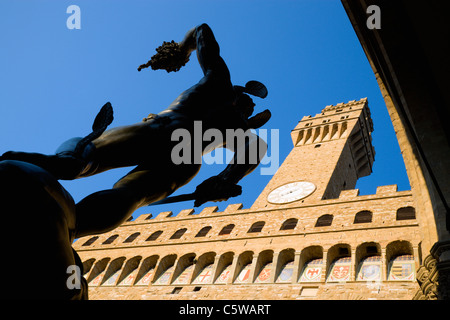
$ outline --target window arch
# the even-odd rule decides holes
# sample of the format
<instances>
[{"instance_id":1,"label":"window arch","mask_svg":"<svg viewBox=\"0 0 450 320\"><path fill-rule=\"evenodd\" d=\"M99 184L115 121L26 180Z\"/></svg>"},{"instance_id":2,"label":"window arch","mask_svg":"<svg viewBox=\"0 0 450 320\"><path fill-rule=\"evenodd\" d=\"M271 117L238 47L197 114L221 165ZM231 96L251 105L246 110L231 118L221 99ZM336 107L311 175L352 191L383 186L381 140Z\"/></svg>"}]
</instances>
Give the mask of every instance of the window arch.
<instances>
[{"instance_id":1,"label":"window arch","mask_svg":"<svg viewBox=\"0 0 450 320\"><path fill-rule=\"evenodd\" d=\"M256 233L261 232L265 224L265 222L264 221L260 221L253 224L248 231L248 233Z\"/></svg>"},{"instance_id":2,"label":"window arch","mask_svg":"<svg viewBox=\"0 0 450 320\"><path fill-rule=\"evenodd\" d=\"M100 237L97 236L93 236L95 237L92 237L86 241L86 242L81 245L83 246L89 246L93 243Z\"/></svg>"},{"instance_id":3,"label":"window arch","mask_svg":"<svg viewBox=\"0 0 450 320\"><path fill-rule=\"evenodd\" d=\"M327 214L320 216L317 220L315 227L331 226L333 219L333 215Z\"/></svg>"},{"instance_id":4,"label":"window arch","mask_svg":"<svg viewBox=\"0 0 450 320\"><path fill-rule=\"evenodd\" d=\"M160 230L158 231L157 231L150 235L146 240L147 241L154 241L164 232Z\"/></svg>"},{"instance_id":5,"label":"window arch","mask_svg":"<svg viewBox=\"0 0 450 320\"><path fill-rule=\"evenodd\" d=\"M140 232L135 232L137 233L134 233L131 235L125 240L124 241L123 243L130 243L134 241L140 234Z\"/></svg>"},{"instance_id":6,"label":"window arch","mask_svg":"<svg viewBox=\"0 0 450 320\"><path fill-rule=\"evenodd\" d=\"M198 234L194 237L205 237L209 231L210 231L212 227L211 226L207 226L203 228L197 233Z\"/></svg>"},{"instance_id":7,"label":"window arch","mask_svg":"<svg viewBox=\"0 0 450 320\"><path fill-rule=\"evenodd\" d=\"M183 228L178 230L169 238L172 239L180 239L187 230L186 228Z\"/></svg>"},{"instance_id":8,"label":"window arch","mask_svg":"<svg viewBox=\"0 0 450 320\"><path fill-rule=\"evenodd\" d=\"M354 220L354 224L363 223L368 223L372 222L372 212L367 210L363 210L365 211L361 211L356 214Z\"/></svg>"},{"instance_id":9,"label":"window arch","mask_svg":"<svg viewBox=\"0 0 450 320\"><path fill-rule=\"evenodd\" d=\"M282 225L280 229L281 230L290 230L295 229L296 226L298 222L298 219L294 218L293 218L286 220Z\"/></svg>"},{"instance_id":10,"label":"window arch","mask_svg":"<svg viewBox=\"0 0 450 320\"><path fill-rule=\"evenodd\" d=\"M416 219L415 210L415 208L413 207L409 206L407 207L399 208L397 211L396 216L396 220L405 220Z\"/></svg>"},{"instance_id":11,"label":"window arch","mask_svg":"<svg viewBox=\"0 0 450 320\"><path fill-rule=\"evenodd\" d=\"M219 235L223 235L230 234L233 229L234 229L235 225L234 224L230 224L226 226L220 231Z\"/></svg>"},{"instance_id":12,"label":"window arch","mask_svg":"<svg viewBox=\"0 0 450 320\"><path fill-rule=\"evenodd\" d=\"M114 235L110 237L101 244L112 244L110 243L114 242L114 240L118 238L119 235L115 234L117 235Z\"/></svg>"}]
</instances>

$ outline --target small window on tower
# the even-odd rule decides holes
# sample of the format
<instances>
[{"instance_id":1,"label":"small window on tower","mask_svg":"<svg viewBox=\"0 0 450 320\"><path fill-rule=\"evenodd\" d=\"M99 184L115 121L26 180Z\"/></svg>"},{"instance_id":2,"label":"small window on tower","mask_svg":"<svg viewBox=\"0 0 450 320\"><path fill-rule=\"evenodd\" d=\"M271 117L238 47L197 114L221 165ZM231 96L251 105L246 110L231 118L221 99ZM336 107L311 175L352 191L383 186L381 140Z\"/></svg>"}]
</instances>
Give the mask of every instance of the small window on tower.
<instances>
[{"instance_id":1,"label":"small window on tower","mask_svg":"<svg viewBox=\"0 0 450 320\"><path fill-rule=\"evenodd\" d=\"M203 228L197 233L198 234L194 237L205 237L209 231L210 231L212 227L210 226L208 226Z\"/></svg>"},{"instance_id":2,"label":"small window on tower","mask_svg":"<svg viewBox=\"0 0 450 320\"><path fill-rule=\"evenodd\" d=\"M130 243L134 241L140 234L141 233L137 232L133 234L128 237L124 242L125 243Z\"/></svg>"},{"instance_id":3,"label":"small window on tower","mask_svg":"<svg viewBox=\"0 0 450 320\"><path fill-rule=\"evenodd\" d=\"M154 241L164 232L162 231L156 231L147 238L146 241Z\"/></svg>"},{"instance_id":4,"label":"small window on tower","mask_svg":"<svg viewBox=\"0 0 450 320\"><path fill-rule=\"evenodd\" d=\"M95 236L93 237L88 240L83 244L81 245L84 246L89 246L93 243L100 237L97 236Z\"/></svg>"},{"instance_id":5,"label":"small window on tower","mask_svg":"<svg viewBox=\"0 0 450 320\"><path fill-rule=\"evenodd\" d=\"M318 218L317 222L316 223L315 227L318 227L331 226L333 218L333 216L329 214L325 214Z\"/></svg>"},{"instance_id":6,"label":"small window on tower","mask_svg":"<svg viewBox=\"0 0 450 320\"><path fill-rule=\"evenodd\" d=\"M292 218L287 220L286 220L281 227L280 230L291 230L295 229L296 226L298 222L298 219Z\"/></svg>"},{"instance_id":7,"label":"small window on tower","mask_svg":"<svg viewBox=\"0 0 450 320\"><path fill-rule=\"evenodd\" d=\"M368 223L372 222L372 213L373 212L365 210L367 211L363 211L359 212L355 215L354 222L355 224L362 223Z\"/></svg>"},{"instance_id":8,"label":"small window on tower","mask_svg":"<svg viewBox=\"0 0 450 320\"><path fill-rule=\"evenodd\" d=\"M410 206L408 207L404 207L397 210L396 219L397 220L406 220L415 219L416 217L415 212L415 208Z\"/></svg>"},{"instance_id":9,"label":"small window on tower","mask_svg":"<svg viewBox=\"0 0 450 320\"><path fill-rule=\"evenodd\" d=\"M178 230L169 238L172 239L180 239L187 230L186 228L183 228Z\"/></svg>"},{"instance_id":10,"label":"small window on tower","mask_svg":"<svg viewBox=\"0 0 450 320\"><path fill-rule=\"evenodd\" d=\"M249 233L256 233L261 232L265 224L265 222L261 221L259 222L257 222L252 225L248 232Z\"/></svg>"},{"instance_id":11,"label":"small window on tower","mask_svg":"<svg viewBox=\"0 0 450 320\"><path fill-rule=\"evenodd\" d=\"M110 237L101 244L111 244L114 240L118 238L118 235L114 235Z\"/></svg>"},{"instance_id":12,"label":"small window on tower","mask_svg":"<svg viewBox=\"0 0 450 320\"><path fill-rule=\"evenodd\" d=\"M234 224L231 224L226 226L220 231L219 235L225 235L230 234L234 227Z\"/></svg>"}]
</instances>

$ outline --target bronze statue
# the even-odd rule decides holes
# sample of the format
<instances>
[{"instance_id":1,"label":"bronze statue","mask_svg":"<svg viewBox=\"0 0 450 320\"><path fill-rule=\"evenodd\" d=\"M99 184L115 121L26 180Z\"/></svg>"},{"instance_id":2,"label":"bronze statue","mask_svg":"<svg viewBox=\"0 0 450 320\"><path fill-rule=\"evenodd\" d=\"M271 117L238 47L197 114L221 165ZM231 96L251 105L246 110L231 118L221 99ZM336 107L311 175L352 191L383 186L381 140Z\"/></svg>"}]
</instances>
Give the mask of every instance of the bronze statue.
<instances>
[{"instance_id":1,"label":"bronze statue","mask_svg":"<svg viewBox=\"0 0 450 320\"><path fill-rule=\"evenodd\" d=\"M1 203L7 203L5 212L16 219L15 212L21 212L26 223L29 216L33 224L27 224L26 230L48 249L45 256L55 277L46 286L47 297L62 298L87 298L86 282L79 291L64 289L67 265L81 264L77 255L71 248L71 244L76 238L110 231L125 222L135 210L165 198L190 181L198 172L201 165L197 163L174 164L171 158L171 151L177 142L171 140L171 133L180 127L192 132L194 121L201 121L204 130L214 128L223 132L228 129L244 129L259 128L270 119L270 112L266 110L251 118L255 104L247 93L263 98L268 94L264 85L256 81L249 81L245 87L232 85L229 71L219 52L219 47L209 26L202 24L190 30L181 42L165 42L148 63L140 66L138 70L148 67L169 71L178 71L189 59L191 52L196 50L204 76L199 82L182 93L168 108L156 115L151 115L139 123L105 130L112 120L112 108L109 103L105 104L94 122L93 133L84 138L73 138L64 143L54 155L20 152L5 152L0 158L0 181L11 187L1 197ZM241 187L237 183L245 176L255 169L266 151L266 143L253 134L254 138L234 147L234 160L219 174L206 180L197 187L195 207L209 201L222 201L241 194ZM110 169L128 166L137 166L110 189L93 193L75 204L72 198L56 180L69 180L94 175ZM257 144L259 149L257 163L248 162L248 152L252 144ZM198 149L192 147L193 157L198 156ZM200 149L201 154L207 151L205 143ZM34 253L30 255L40 260L42 255ZM214 147L228 146L226 141ZM38 216L32 211L43 210Z\"/></svg>"}]
</instances>

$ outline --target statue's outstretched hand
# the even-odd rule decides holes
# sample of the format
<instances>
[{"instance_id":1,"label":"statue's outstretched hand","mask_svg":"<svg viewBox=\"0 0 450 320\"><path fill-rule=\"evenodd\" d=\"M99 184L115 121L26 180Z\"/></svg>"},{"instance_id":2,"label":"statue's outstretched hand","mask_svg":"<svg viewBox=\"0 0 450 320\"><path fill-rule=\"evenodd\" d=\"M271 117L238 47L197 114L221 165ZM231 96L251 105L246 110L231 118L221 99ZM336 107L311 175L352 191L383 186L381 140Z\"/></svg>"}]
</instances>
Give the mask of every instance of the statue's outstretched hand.
<instances>
[{"instance_id":1,"label":"statue's outstretched hand","mask_svg":"<svg viewBox=\"0 0 450 320\"><path fill-rule=\"evenodd\" d=\"M215 202L228 200L228 198L233 197L239 196L242 192L242 187L231 182L226 181L222 178L218 176L214 176L199 184L194 192L197 196L193 207L198 207L206 202L211 201Z\"/></svg>"},{"instance_id":2,"label":"statue's outstretched hand","mask_svg":"<svg viewBox=\"0 0 450 320\"><path fill-rule=\"evenodd\" d=\"M189 60L190 54L178 43L172 40L171 42L163 42L163 44L156 49L157 53L151 57L151 59L147 63L143 64L138 67L138 72L145 68L150 67L154 70L162 69L168 72L176 72L180 70Z\"/></svg>"}]
</instances>

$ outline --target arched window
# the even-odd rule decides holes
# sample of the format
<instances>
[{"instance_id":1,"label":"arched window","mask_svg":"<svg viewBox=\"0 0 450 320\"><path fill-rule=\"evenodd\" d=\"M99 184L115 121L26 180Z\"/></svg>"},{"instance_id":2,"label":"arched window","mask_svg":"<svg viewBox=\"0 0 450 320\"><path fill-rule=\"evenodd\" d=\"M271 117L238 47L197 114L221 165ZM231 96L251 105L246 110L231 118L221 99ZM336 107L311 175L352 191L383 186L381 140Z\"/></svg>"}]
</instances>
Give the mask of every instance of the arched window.
<instances>
[{"instance_id":1,"label":"arched window","mask_svg":"<svg viewBox=\"0 0 450 320\"><path fill-rule=\"evenodd\" d=\"M286 220L282 225L280 229L281 230L290 230L295 229L296 226L298 222L298 219L293 218Z\"/></svg>"},{"instance_id":2,"label":"arched window","mask_svg":"<svg viewBox=\"0 0 450 320\"><path fill-rule=\"evenodd\" d=\"M137 232L133 234L128 237L124 242L125 243L130 243L134 241L140 234L141 233Z\"/></svg>"},{"instance_id":3,"label":"arched window","mask_svg":"<svg viewBox=\"0 0 450 320\"><path fill-rule=\"evenodd\" d=\"M93 243L100 237L96 236L93 236L95 237L92 237L84 243L83 242L82 246L89 246Z\"/></svg>"},{"instance_id":4,"label":"arched window","mask_svg":"<svg viewBox=\"0 0 450 320\"><path fill-rule=\"evenodd\" d=\"M318 218L315 227L331 226L333 218L333 215L327 214L325 214Z\"/></svg>"},{"instance_id":5,"label":"arched window","mask_svg":"<svg viewBox=\"0 0 450 320\"><path fill-rule=\"evenodd\" d=\"M162 231L156 231L147 238L146 241L154 241L164 232Z\"/></svg>"},{"instance_id":6,"label":"arched window","mask_svg":"<svg viewBox=\"0 0 450 320\"><path fill-rule=\"evenodd\" d=\"M178 230L169 238L172 239L180 239L182 236L187 230L186 228L183 228Z\"/></svg>"},{"instance_id":7,"label":"arched window","mask_svg":"<svg viewBox=\"0 0 450 320\"><path fill-rule=\"evenodd\" d=\"M354 220L354 222L355 224L360 223L368 223L372 222L372 212L370 211L364 210L366 211L361 211L356 214Z\"/></svg>"},{"instance_id":8,"label":"arched window","mask_svg":"<svg viewBox=\"0 0 450 320\"><path fill-rule=\"evenodd\" d=\"M255 223L254 223L248 231L248 233L256 233L261 232L265 224L265 222L264 221L260 221Z\"/></svg>"},{"instance_id":9,"label":"arched window","mask_svg":"<svg viewBox=\"0 0 450 320\"><path fill-rule=\"evenodd\" d=\"M234 224L230 224L226 226L220 231L219 235L225 235L230 234L233 229L235 225Z\"/></svg>"},{"instance_id":10,"label":"arched window","mask_svg":"<svg viewBox=\"0 0 450 320\"><path fill-rule=\"evenodd\" d=\"M198 234L194 237L205 237L209 231L210 231L212 227L210 226L208 226L203 228L197 233Z\"/></svg>"},{"instance_id":11,"label":"arched window","mask_svg":"<svg viewBox=\"0 0 450 320\"><path fill-rule=\"evenodd\" d=\"M110 237L101 244L111 244L114 240L118 238L118 235L114 235Z\"/></svg>"},{"instance_id":12,"label":"arched window","mask_svg":"<svg viewBox=\"0 0 450 320\"><path fill-rule=\"evenodd\" d=\"M405 220L416 219L415 210L415 208L410 206L406 207L404 207L397 210L396 219L397 220Z\"/></svg>"}]
</instances>

